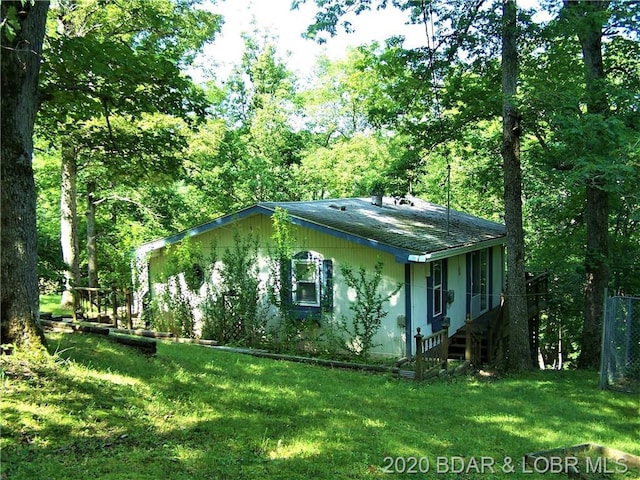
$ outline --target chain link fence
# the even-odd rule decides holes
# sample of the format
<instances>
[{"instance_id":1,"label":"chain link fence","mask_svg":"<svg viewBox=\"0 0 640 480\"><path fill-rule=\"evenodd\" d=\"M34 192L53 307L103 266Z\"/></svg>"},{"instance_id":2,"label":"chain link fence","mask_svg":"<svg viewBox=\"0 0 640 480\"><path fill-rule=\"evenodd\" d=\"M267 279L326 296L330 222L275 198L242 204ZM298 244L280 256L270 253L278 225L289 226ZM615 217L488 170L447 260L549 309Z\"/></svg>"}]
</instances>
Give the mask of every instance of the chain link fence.
<instances>
[{"instance_id":1,"label":"chain link fence","mask_svg":"<svg viewBox=\"0 0 640 480\"><path fill-rule=\"evenodd\" d=\"M603 342L600 381L600 389L613 389L636 393L640 393L640 298L623 296L607 297L605 316L603 324Z\"/></svg>"}]
</instances>

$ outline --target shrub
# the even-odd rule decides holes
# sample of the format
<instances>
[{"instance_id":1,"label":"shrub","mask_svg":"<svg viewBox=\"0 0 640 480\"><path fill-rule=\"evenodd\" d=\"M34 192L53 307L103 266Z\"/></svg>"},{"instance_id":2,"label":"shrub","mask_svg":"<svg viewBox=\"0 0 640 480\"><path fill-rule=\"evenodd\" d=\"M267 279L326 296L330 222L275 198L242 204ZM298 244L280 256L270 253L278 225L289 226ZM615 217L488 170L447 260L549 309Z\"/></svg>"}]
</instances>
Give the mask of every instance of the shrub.
<instances>
[{"instance_id":1,"label":"shrub","mask_svg":"<svg viewBox=\"0 0 640 480\"><path fill-rule=\"evenodd\" d=\"M365 267L360 267L356 274L351 266L345 265L341 267L341 272L348 286L355 290L356 298L348 307L354 313L349 321L344 314L339 323L339 329L347 335L346 349L353 355L360 357L366 360L371 350L379 345L374 342L374 337L388 313L383 307L400 289L403 285L399 284L391 293L384 295L378 291L383 279L382 271L383 267L382 261L378 259L375 266L373 275L368 275Z\"/></svg>"},{"instance_id":2,"label":"shrub","mask_svg":"<svg viewBox=\"0 0 640 480\"><path fill-rule=\"evenodd\" d=\"M260 343L265 333L266 323L266 315L261 308L260 299L260 284L258 268L258 241L251 235L241 238L239 232L234 232L234 247L225 250L220 261L213 257L212 262L212 277L216 278L216 283L208 283L205 299L201 306L203 314L203 338L214 339L223 343L231 343L254 347Z\"/></svg>"}]
</instances>

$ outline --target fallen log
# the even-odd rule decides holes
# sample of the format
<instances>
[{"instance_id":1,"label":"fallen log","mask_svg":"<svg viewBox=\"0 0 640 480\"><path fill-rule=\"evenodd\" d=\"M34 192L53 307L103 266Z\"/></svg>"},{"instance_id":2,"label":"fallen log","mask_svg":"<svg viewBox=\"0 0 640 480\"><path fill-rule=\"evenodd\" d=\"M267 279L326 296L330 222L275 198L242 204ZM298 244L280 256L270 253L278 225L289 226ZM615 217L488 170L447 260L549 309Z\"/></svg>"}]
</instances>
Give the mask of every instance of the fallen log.
<instances>
[{"instance_id":1,"label":"fallen log","mask_svg":"<svg viewBox=\"0 0 640 480\"><path fill-rule=\"evenodd\" d=\"M109 335L109 328L95 325L89 325L44 319L40 318L40 322L43 327L47 327L53 331L62 332L77 332L92 333L104 335Z\"/></svg>"},{"instance_id":2,"label":"fallen log","mask_svg":"<svg viewBox=\"0 0 640 480\"><path fill-rule=\"evenodd\" d=\"M170 340L176 343L191 344L207 346L218 346L220 342L213 340L186 338L175 337Z\"/></svg>"},{"instance_id":3,"label":"fallen log","mask_svg":"<svg viewBox=\"0 0 640 480\"><path fill-rule=\"evenodd\" d=\"M113 328L110 330L114 333L119 334L133 335L151 338L174 338L174 334L170 332L159 332L151 330L139 329L129 329Z\"/></svg>"},{"instance_id":4,"label":"fallen log","mask_svg":"<svg viewBox=\"0 0 640 480\"><path fill-rule=\"evenodd\" d=\"M157 345L155 340L148 338L144 337L124 336L126 335L115 334L111 333L107 338L112 341L125 345L129 346L134 347L146 354L152 355L156 353L157 349Z\"/></svg>"},{"instance_id":5,"label":"fallen log","mask_svg":"<svg viewBox=\"0 0 640 480\"><path fill-rule=\"evenodd\" d=\"M90 333L103 335L108 339L118 343L137 348L145 354L155 354L157 349L155 340L151 338L122 335L112 331L110 328L93 325L82 324L41 319L41 325L48 330L55 332L71 333L73 332Z\"/></svg>"}]
</instances>

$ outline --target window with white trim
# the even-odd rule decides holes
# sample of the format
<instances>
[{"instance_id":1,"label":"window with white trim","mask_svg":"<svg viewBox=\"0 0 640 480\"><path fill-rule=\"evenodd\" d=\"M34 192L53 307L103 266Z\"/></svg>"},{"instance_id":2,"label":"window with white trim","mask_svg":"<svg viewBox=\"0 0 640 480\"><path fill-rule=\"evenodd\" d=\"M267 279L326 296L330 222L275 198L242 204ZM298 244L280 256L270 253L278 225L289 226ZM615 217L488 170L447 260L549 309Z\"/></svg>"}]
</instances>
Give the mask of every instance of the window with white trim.
<instances>
[{"instance_id":1,"label":"window with white trim","mask_svg":"<svg viewBox=\"0 0 640 480\"><path fill-rule=\"evenodd\" d=\"M431 262L432 290L432 316L437 317L443 313L443 275L442 260Z\"/></svg>"},{"instance_id":2,"label":"window with white trim","mask_svg":"<svg viewBox=\"0 0 640 480\"><path fill-rule=\"evenodd\" d=\"M294 304L304 306L311 306L320 307L321 277L321 260L310 252L303 252L305 258L297 258L298 256L292 260L292 294Z\"/></svg>"}]
</instances>

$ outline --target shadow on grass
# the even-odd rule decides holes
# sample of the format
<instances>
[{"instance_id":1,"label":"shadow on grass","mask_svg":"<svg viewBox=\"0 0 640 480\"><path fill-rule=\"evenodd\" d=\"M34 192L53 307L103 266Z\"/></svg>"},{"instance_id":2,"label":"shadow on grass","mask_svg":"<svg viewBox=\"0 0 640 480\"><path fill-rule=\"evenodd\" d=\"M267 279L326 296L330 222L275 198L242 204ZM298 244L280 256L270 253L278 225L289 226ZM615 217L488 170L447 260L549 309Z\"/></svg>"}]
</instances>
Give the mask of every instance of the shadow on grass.
<instances>
[{"instance_id":1,"label":"shadow on grass","mask_svg":"<svg viewBox=\"0 0 640 480\"><path fill-rule=\"evenodd\" d=\"M68 334L51 337L50 346L74 362L46 373L46 378L34 378L33 393L23 386L10 386L8 406L3 408L3 474L8 478L87 478L130 478L220 478L325 479L387 477L382 468L389 458L427 457L433 471L437 457L493 457L498 464L507 456L517 460L528 452L592 441L628 451L638 432L637 407L627 396L597 390L595 374L580 372L543 372L485 383L465 378L430 384L416 384L376 375L249 357L187 345L159 344L157 356L151 358L98 337ZM484 476L442 472L425 478L502 478L500 474ZM515 472L503 478L532 478Z\"/></svg>"}]
</instances>

